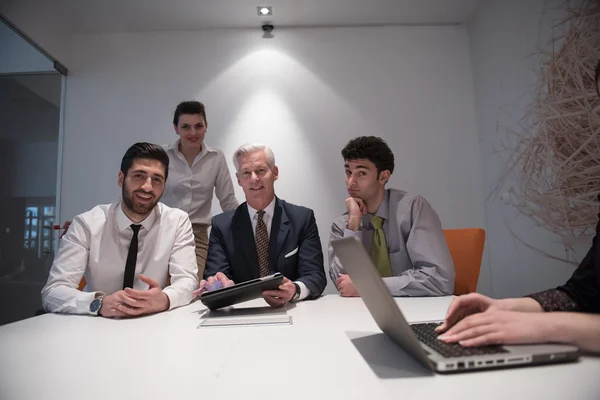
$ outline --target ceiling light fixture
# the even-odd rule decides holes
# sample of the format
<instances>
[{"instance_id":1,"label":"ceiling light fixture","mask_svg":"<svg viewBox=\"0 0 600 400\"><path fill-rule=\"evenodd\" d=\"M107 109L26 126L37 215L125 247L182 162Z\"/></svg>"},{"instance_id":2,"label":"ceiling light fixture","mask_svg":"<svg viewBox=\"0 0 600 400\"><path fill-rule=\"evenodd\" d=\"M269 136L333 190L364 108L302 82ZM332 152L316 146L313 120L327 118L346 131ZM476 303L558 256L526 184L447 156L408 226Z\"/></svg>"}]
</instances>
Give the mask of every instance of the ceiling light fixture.
<instances>
[{"instance_id":1,"label":"ceiling light fixture","mask_svg":"<svg viewBox=\"0 0 600 400\"><path fill-rule=\"evenodd\" d=\"M259 16L271 16L273 15L272 6L258 6L257 8L257 12Z\"/></svg>"}]
</instances>

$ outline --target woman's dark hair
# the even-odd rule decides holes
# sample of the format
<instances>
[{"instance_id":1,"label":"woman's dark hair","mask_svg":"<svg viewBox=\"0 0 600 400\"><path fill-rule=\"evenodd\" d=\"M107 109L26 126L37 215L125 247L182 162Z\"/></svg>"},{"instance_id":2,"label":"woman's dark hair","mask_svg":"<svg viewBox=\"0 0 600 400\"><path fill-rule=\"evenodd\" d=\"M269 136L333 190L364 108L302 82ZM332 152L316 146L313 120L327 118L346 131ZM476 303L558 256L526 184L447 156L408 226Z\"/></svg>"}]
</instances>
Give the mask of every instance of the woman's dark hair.
<instances>
[{"instance_id":1,"label":"woman's dark hair","mask_svg":"<svg viewBox=\"0 0 600 400\"><path fill-rule=\"evenodd\" d=\"M176 109L174 113L173 123L176 127L178 125L179 119L182 114L192 114L192 115L196 114L200 115L204 118L205 124L207 120L206 117L205 106L201 102L195 101L184 101L179 104Z\"/></svg>"}]
</instances>

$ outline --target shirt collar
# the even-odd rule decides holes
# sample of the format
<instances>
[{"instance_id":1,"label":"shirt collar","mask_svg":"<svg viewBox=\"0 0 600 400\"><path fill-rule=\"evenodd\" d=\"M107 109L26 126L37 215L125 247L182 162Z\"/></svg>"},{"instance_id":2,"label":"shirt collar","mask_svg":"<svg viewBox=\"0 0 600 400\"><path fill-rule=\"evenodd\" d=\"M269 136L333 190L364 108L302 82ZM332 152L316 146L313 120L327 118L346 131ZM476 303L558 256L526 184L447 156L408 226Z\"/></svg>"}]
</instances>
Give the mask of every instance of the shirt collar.
<instances>
[{"instance_id":1,"label":"shirt collar","mask_svg":"<svg viewBox=\"0 0 600 400\"><path fill-rule=\"evenodd\" d=\"M266 215L267 215L271 218L273 218L275 205L276 197L274 197L272 201L264 210ZM258 210L255 209L248 204L247 205L249 216L251 221L253 220Z\"/></svg>"},{"instance_id":2,"label":"shirt collar","mask_svg":"<svg viewBox=\"0 0 600 400\"><path fill-rule=\"evenodd\" d=\"M130 227L131 224L141 224L144 229L149 230L153 225L157 218L160 214L160 203L158 203L152 211L144 220L139 223L136 223L130 220L123 211L121 203L120 201L116 206L115 214L117 225L119 232L123 231Z\"/></svg>"},{"instance_id":3,"label":"shirt collar","mask_svg":"<svg viewBox=\"0 0 600 400\"><path fill-rule=\"evenodd\" d=\"M378 216L385 220L389 219L389 201L390 193L389 189L384 191L384 196L375 214L370 214L368 213L363 216L362 220L363 226L370 226L370 220L372 215Z\"/></svg>"},{"instance_id":4,"label":"shirt collar","mask_svg":"<svg viewBox=\"0 0 600 400\"><path fill-rule=\"evenodd\" d=\"M170 145L168 150L172 151L174 154L180 158L185 161L185 157L183 155L179 150L179 147L181 140L179 137ZM216 149L209 146L204 142L202 148L201 152L195 157L195 161L200 159L205 155L210 152L216 153L217 151Z\"/></svg>"}]
</instances>

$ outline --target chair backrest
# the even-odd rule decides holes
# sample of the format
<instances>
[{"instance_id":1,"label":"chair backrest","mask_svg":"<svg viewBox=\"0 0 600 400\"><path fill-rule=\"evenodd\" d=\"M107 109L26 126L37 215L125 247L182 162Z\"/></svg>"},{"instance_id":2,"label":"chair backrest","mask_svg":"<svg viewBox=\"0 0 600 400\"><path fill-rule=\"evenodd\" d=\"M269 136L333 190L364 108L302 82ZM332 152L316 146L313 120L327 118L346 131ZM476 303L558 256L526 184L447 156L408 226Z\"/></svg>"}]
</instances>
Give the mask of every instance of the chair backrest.
<instances>
[{"instance_id":1,"label":"chair backrest","mask_svg":"<svg viewBox=\"0 0 600 400\"><path fill-rule=\"evenodd\" d=\"M456 295L468 294L476 291L483 253L485 238L485 231L480 228L465 228L463 229L445 229L443 232L455 267L456 275L454 293Z\"/></svg>"}]
</instances>

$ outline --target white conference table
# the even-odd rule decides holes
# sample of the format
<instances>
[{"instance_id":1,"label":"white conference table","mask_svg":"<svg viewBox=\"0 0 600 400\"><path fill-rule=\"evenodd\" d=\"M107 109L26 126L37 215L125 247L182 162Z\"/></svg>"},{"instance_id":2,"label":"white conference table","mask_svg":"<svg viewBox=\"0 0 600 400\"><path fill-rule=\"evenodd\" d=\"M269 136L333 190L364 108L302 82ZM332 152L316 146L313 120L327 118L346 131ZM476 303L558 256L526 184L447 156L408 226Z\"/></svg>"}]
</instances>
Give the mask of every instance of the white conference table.
<instances>
[{"instance_id":1,"label":"white conference table","mask_svg":"<svg viewBox=\"0 0 600 400\"><path fill-rule=\"evenodd\" d=\"M0 400L37 399L282 399L441 399L600 399L600 358L585 356L577 363L447 375L431 374L407 355L382 334L359 298L342 298L337 295L327 295L315 301L298 302L286 311L294 319L291 325L232 327L198 327L205 308L199 301L172 311L132 320L113 320L95 317L48 314L0 327ZM436 298L402 298L397 301L409 322L422 322L442 319L452 297ZM246 303L239 307L261 307L267 304L261 299Z\"/></svg>"}]
</instances>

